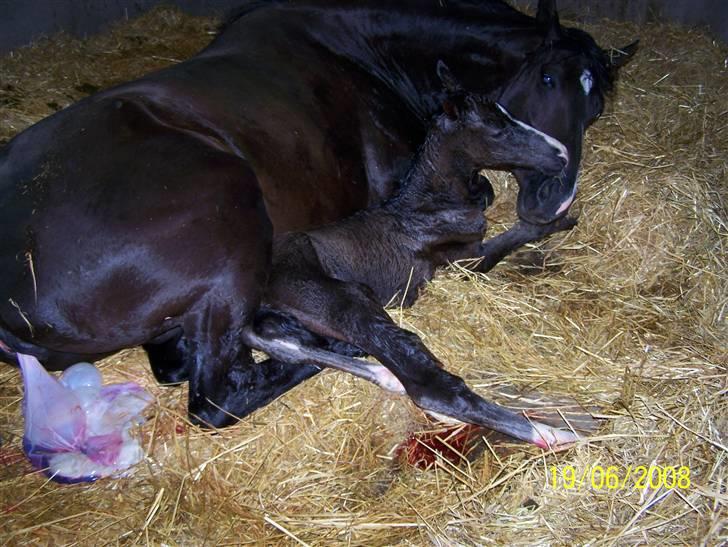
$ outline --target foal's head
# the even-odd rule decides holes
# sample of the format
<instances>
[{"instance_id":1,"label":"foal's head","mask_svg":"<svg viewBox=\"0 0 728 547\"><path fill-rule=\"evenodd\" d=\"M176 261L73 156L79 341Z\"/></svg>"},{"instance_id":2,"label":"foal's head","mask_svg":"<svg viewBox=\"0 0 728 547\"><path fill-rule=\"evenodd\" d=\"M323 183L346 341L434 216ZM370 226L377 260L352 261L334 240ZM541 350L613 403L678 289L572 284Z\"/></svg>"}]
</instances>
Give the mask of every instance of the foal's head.
<instances>
[{"instance_id":1,"label":"foal's head","mask_svg":"<svg viewBox=\"0 0 728 547\"><path fill-rule=\"evenodd\" d=\"M440 152L448 158L440 164L456 170L475 171L485 168L526 169L539 171L547 175L555 175L564 170L569 156L566 147L556 139L516 119L507 112L505 108L482 95L465 93L445 64L439 61L437 70L446 92L446 98L443 103L443 113L436 120L430 138L437 136Z\"/></svg>"}]
</instances>

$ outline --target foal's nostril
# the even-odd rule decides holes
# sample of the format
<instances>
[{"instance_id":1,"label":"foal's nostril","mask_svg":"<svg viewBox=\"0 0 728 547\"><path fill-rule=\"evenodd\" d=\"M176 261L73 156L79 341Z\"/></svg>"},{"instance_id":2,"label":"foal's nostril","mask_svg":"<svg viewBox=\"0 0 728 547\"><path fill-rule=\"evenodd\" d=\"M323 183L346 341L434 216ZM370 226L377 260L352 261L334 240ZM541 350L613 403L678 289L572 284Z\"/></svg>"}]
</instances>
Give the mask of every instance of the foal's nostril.
<instances>
[{"instance_id":1,"label":"foal's nostril","mask_svg":"<svg viewBox=\"0 0 728 547\"><path fill-rule=\"evenodd\" d=\"M550 155L542 162L541 170L544 174L549 175L556 176L562 173L565 169L568 163L566 159L561 156L556 156Z\"/></svg>"}]
</instances>

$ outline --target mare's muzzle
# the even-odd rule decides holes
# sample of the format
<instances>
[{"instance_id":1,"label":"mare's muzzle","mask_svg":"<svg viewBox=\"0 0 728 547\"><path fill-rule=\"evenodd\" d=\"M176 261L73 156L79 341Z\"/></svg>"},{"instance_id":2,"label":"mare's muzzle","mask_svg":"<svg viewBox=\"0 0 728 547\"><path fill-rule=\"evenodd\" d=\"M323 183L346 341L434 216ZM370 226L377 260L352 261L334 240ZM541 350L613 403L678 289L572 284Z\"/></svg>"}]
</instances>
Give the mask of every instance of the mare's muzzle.
<instances>
[{"instance_id":1,"label":"mare's muzzle","mask_svg":"<svg viewBox=\"0 0 728 547\"><path fill-rule=\"evenodd\" d=\"M535 224L548 224L565 215L573 202L576 192L576 176L571 177L564 173L556 177L545 176L541 173L532 171L519 171L514 173L519 183L519 192L517 202L517 213L522 220Z\"/></svg>"}]
</instances>

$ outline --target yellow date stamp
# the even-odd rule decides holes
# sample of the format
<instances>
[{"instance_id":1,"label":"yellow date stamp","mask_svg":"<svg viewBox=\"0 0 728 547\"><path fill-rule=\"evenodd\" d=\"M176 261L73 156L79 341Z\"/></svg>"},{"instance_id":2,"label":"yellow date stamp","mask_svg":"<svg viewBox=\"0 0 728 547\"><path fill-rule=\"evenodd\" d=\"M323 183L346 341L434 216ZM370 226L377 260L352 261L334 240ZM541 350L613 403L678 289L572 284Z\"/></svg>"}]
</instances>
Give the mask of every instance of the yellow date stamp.
<instances>
[{"instance_id":1,"label":"yellow date stamp","mask_svg":"<svg viewBox=\"0 0 728 547\"><path fill-rule=\"evenodd\" d=\"M690 468L686 466L676 466L644 465L621 467L596 465L579 469L572 465L556 466L552 464L549 468L551 486L555 489L562 488L566 490L580 490L590 488L594 490L616 490L631 488L639 490L664 488L669 489L687 489L691 486Z\"/></svg>"}]
</instances>

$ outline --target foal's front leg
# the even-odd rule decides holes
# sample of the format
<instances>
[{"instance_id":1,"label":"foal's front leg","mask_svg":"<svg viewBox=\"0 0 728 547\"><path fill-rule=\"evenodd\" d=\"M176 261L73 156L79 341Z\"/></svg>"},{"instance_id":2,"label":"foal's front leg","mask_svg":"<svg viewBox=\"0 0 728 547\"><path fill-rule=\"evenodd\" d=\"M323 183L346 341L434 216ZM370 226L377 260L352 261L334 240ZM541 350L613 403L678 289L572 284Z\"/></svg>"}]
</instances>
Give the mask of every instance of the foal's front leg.
<instances>
[{"instance_id":1,"label":"foal's front leg","mask_svg":"<svg viewBox=\"0 0 728 547\"><path fill-rule=\"evenodd\" d=\"M374 357L394 374L415 404L427 411L463 422L484 426L545 448L573 442L576 438L574 434L529 421L525 417L484 399L470 390L462 379L446 371L415 334L397 326L377 302L372 292L366 287L322 277L307 278L291 275L273 280L269 286L268 303L298 319L305 327L322 336L328 336L355 345Z\"/></svg>"},{"instance_id":2,"label":"foal's front leg","mask_svg":"<svg viewBox=\"0 0 728 547\"><path fill-rule=\"evenodd\" d=\"M519 221L505 232L481 243L476 249L476 254L469 256L460 256L451 260L466 258L482 258L472 269L479 272L486 272L490 270L512 252L526 244L538 241L557 232L570 230L577 224L577 220L571 217L565 216L551 223L544 225L538 225Z\"/></svg>"}]
</instances>

